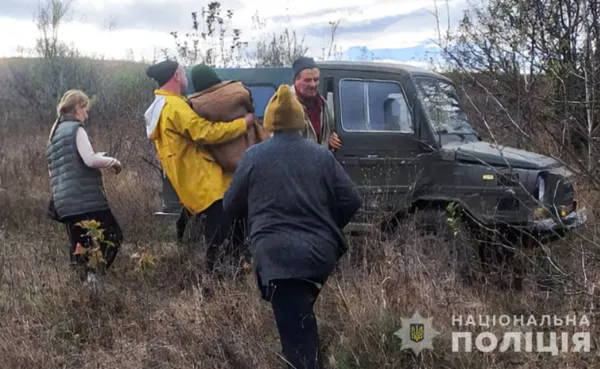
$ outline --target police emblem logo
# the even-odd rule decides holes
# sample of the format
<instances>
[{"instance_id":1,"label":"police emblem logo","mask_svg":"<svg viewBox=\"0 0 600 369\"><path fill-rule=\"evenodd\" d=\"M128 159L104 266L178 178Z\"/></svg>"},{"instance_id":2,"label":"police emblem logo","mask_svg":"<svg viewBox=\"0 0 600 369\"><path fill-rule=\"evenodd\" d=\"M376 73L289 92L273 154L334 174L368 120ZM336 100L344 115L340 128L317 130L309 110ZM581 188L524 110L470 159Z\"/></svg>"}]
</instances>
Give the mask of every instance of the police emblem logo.
<instances>
[{"instance_id":1,"label":"police emblem logo","mask_svg":"<svg viewBox=\"0 0 600 369\"><path fill-rule=\"evenodd\" d=\"M394 334L402 340L402 350L410 349L417 355L419 355L423 349L429 349L433 350L433 338L441 334L435 330L432 325L432 318L424 318L417 312L410 318L402 318L402 327Z\"/></svg>"},{"instance_id":2,"label":"police emblem logo","mask_svg":"<svg viewBox=\"0 0 600 369\"><path fill-rule=\"evenodd\" d=\"M410 324L410 340L417 343L422 341L424 338L424 324L418 323L412 323L414 324Z\"/></svg>"}]
</instances>

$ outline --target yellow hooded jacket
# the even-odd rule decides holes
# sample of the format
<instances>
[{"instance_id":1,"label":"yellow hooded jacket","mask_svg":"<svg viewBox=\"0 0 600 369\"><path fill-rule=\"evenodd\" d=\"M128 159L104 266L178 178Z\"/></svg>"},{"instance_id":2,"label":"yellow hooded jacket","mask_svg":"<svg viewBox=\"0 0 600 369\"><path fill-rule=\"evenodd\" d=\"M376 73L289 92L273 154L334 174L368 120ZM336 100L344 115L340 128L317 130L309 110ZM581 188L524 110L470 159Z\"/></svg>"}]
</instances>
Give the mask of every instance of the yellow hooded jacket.
<instances>
[{"instance_id":1,"label":"yellow hooded jacket","mask_svg":"<svg viewBox=\"0 0 600 369\"><path fill-rule=\"evenodd\" d=\"M187 103L184 97L158 88L155 92L155 100L145 112L146 128L147 137L154 142L162 167L173 186L183 206L194 215L203 211L216 201L221 200L232 179L231 174L224 173L204 145L226 143L246 133L246 123L244 117L230 122L211 122L197 115Z\"/></svg>"}]
</instances>

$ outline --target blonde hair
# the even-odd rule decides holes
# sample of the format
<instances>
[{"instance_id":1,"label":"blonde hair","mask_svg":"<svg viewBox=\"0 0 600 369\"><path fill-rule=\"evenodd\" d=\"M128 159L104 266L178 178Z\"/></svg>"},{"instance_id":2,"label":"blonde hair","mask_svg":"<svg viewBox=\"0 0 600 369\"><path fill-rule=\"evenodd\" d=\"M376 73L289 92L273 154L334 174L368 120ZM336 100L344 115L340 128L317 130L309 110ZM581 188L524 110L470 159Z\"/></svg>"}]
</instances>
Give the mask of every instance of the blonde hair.
<instances>
[{"instance_id":1,"label":"blonde hair","mask_svg":"<svg viewBox=\"0 0 600 369\"><path fill-rule=\"evenodd\" d=\"M66 115L73 115L78 107L88 107L90 103L90 99L82 90L73 89L65 92L62 97L56 108L57 117L52 127L49 138L49 143L51 139L57 126Z\"/></svg>"}]
</instances>

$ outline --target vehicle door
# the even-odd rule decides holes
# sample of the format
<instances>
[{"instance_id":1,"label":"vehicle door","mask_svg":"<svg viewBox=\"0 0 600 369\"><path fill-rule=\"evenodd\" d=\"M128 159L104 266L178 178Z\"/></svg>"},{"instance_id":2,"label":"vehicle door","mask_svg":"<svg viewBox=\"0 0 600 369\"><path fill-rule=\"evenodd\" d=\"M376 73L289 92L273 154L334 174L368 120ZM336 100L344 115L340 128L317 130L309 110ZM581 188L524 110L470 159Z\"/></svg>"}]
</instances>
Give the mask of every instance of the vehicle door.
<instances>
[{"instance_id":1,"label":"vehicle door","mask_svg":"<svg viewBox=\"0 0 600 369\"><path fill-rule=\"evenodd\" d=\"M328 102L334 109L337 133L343 145L335 154L359 189L364 197L365 205L364 210L368 213L394 212L409 206L417 165L416 160L419 150L419 144L416 138L412 102L407 98L400 75L375 72L344 70L326 71L322 78L322 88Z\"/></svg>"}]
</instances>

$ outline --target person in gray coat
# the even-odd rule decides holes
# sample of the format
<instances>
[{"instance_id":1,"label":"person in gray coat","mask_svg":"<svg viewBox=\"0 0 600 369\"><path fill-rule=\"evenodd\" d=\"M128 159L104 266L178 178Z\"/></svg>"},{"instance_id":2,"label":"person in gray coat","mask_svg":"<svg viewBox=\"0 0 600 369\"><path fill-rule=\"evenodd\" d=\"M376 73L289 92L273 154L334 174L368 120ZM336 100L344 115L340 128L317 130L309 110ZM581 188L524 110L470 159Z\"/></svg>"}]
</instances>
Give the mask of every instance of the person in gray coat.
<instances>
[{"instance_id":1,"label":"person in gray coat","mask_svg":"<svg viewBox=\"0 0 600 369\"><path fill-rule=\"evenodd\" d=\"M265 111L264 128L274 134L270 139L247 149L233 175L232 182L224 197L224 208L229 217L247 216L249 227L249 239L255 271L262 298L271 303L278 329L284 357L295 368L322 368L319 356L319 343L317 323L314 313L314 304L323 286L335 269L336 263L347 252L343 230L363 203L354 185L331 151L310 140L303 139L300 131L304 128L304 109L288 86L282 85L270 101Z\"/></svg>"},{"instance_id":2,"label":"person in gray coat","mask_svg":"<svg viewBox=\"0 0 600 369\"><path fill-rule=\"evenodd\" d=\"M105 273L115 259L123 240L122 231L111 211L104 188L101 170L111 168L117 174L121 172L121 163L116 159L94 151L84 127L88 114L90 103L88 96L80 90L69 90L63 96L57 107L57 118L51 130L46 153L50 178L51 200L49 212L52 219L65 224L69 237L71 266L78 272L81 279L86 281L91 292L97 292L101 285L100 275ZM113 244L101 244L102 257L93 260L101 259L97 266L89 263L91 254L80 252L84 249L92 250L91 238L87 235L87 230L79 226L79 222L93 220L100 222L99 228L104 230L104 240Z\"/></svg>"}]
</instances>

